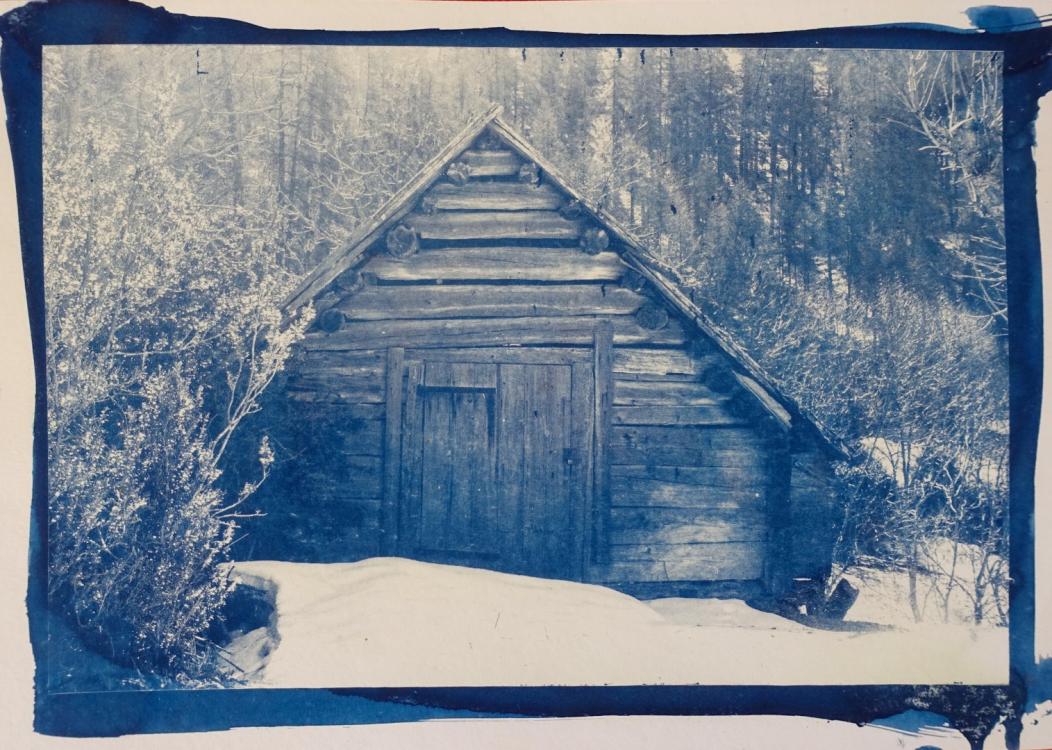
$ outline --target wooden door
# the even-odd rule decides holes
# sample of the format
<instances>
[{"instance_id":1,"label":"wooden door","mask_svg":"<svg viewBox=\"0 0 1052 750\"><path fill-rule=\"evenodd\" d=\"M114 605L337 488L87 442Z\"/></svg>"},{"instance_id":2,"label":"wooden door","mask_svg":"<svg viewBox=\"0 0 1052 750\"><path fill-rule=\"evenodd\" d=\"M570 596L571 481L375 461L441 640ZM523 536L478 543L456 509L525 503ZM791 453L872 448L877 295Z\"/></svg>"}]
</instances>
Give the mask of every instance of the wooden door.
<instances>
[{"instance_id":1,"label":"wooden door","mask_svg":"<svg viewBox=\"0 0 1052 750\"><path fill-rule=\"evenodd\" d=\"M398 458L399 468L391 477L397 481L397 554L444 563L470 565L545 577L580 578L588 531L587 517L591 503L592 395L594 384L591 363L584 353L495 352L482 356L478 350L408 353L402 364Z\"/></svg>"}]
</instances>

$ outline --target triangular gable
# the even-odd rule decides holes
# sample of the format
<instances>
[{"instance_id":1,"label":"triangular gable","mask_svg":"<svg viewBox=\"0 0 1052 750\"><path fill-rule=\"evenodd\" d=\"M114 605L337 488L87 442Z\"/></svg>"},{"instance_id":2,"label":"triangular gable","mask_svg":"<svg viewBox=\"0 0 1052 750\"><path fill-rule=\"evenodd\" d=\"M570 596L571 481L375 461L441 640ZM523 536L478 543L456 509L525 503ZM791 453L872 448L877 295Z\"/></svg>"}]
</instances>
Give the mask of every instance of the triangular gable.
<instances>
[{"instance_id":1,"label":"triangular gable","mask_svg":"<svg viewBox=\"0 0 1052 750\"><path fill-rule=\"evenodd\" d=\"M808 414L792 399L782 393L772 379L750 355L727 334L712 322L675 282L663 274L648 257L644 245L611 215L573 188L558 170L500 117L503 108L495 106L469 123L409 181L389 199L353 237L342 252L333 253L290 294L283 306L286 311L294 310L319 296L337 277L366 260L368 251L385 232L413 210L420 198L444 176L447 168L460 157L487 128L507 146L526 161L537 165L545 179L578 203L582 211L603 227L616 242L610 242L610 249L618 253L625 264L649 282L668 304L688 320L743 371L736 374L743 387L754 395L774 419L788 429L801 423L810 427L816 434L823 446L841 458L849 457L850 450L826 429L818 419Z\"/></svg>"}]
</instances>

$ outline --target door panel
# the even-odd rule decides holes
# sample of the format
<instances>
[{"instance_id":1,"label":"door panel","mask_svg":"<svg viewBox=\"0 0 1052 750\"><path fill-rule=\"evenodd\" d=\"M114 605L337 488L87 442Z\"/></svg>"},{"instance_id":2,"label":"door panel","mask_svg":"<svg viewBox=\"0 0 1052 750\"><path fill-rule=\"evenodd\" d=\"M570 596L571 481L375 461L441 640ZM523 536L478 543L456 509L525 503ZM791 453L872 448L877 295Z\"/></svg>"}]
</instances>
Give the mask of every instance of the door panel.
<instances>
[{"instance_id":1,"label":"door panel","mask_svg":"<svg viewBox=\"0 0 1052 750\"><path fill-rule=\"evenodd\" d=\"M498 549L494 531L496 513L495 456L493 413L495 394L492 389L478 389L424 386L418 389L418 400L422 408L421 491L421 511L420 530L422 547L459 554L495 554Z\"/></svg>"},{"instance_id":2,"label":"door panel","mask_svg":"<svg viewBox=\"0 0 1052 750\"><path fill-rule=\"evenodd\" d=\"M441 361L406 360L405 364L399 479L399 554L441 562L475 565L545 577L580 578L591 486L592 421L580 415L591 415L594 380L590 363L562 360L549 364L519 356L519 362L456 362L454 353L447 353Z\"/></svg>"}]
</instances>

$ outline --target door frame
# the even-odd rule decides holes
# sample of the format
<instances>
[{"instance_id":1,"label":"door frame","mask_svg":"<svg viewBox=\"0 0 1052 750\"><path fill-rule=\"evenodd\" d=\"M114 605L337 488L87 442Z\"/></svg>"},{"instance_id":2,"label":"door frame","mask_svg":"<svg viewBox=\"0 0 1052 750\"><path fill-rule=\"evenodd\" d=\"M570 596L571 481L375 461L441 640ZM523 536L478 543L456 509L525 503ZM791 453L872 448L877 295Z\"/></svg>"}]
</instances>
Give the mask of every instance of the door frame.
<instances>
[{"instance_id":1,"label":"door frame","mask_svg":"<svg viewBox=\"0 0 1052 750\"><path fill-rule=\"evenodd\" d=\"M609 458L607 450L613 389L612 368L612 324L601 320L595 329L591 346L546 348L504 346L456 348L422 348L388 347L386 364L383 481L380 533L380 550L383 555L397 555L399 550L402 456L402 427L406 396L407 364L413 361L489 362L495 364L571 365L573 378L587 372L592 382L583 399L571 398L572 429L582 426L591 431L591 437L580 441L588 446L588 455L581 457L585 465L577 473L577 480L570 489L573 563L569 575L573 580L588 581L594 578L594 566L605 561L609 520Z\"/></svg>"}]
</instances>

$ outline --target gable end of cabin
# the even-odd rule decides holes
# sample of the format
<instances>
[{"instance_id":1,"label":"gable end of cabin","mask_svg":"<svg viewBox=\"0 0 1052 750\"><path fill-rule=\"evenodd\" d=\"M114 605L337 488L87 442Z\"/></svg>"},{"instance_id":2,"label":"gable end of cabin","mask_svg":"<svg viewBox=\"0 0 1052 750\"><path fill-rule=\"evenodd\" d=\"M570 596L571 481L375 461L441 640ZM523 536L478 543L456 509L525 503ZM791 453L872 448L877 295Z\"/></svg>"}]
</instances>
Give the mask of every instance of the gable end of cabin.
<instances>
[{"instance_id":1,"label":"gable end of cabin","mask_svg":"<svg viewBox=\"0 0 1052 750\"><path fill-rule=\"evenodd\" d=\"M286 457L265 501L268 517L254 556L316 561L350 561L383 554L601 583L644 596L726 593L754 598L788 593L795 579L821 580L828 572L836 491L828 450L721 346L655 284L616 230L591 212L561 181L490 122L431 168L432 175L389 211L354 259L309 280L299 301L314 300L318 316L269 400Z\"/></svg>"}]
</instances>

